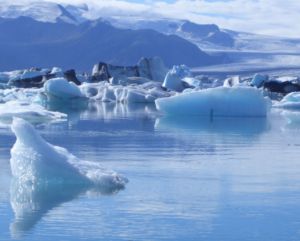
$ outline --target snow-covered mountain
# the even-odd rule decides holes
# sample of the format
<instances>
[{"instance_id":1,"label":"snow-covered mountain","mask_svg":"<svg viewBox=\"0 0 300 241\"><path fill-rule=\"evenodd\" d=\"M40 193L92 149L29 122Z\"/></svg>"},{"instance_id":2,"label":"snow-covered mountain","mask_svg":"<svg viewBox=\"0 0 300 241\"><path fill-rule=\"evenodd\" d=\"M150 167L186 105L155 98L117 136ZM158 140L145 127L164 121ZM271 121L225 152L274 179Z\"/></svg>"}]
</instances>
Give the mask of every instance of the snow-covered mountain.
<instances>
[{"instance_id":1,"label":"snow-covered mountain","mask_svg":"<svg viewBox=\"0 0 300 241\"><path fill-rule=\"evenodd\" d=\"M235 41L234 36L227 32L220 29L217 25L213 24L198 24L185 20L172 20L168 19L152 20L143 20L129 19L121 21L119 19L111 18L109 21L113 24L118 27L125 28L129 27L133 29L152 29L162 33L169 34L174 34L184 38L198 45L202 45L205 47L209 46L213 46L216 48L230 48L234 47Z\"/></svg>"},{"instance_id":2,"label":"snow-covered mountain","mask_svg":"<svg viewBox=\"0 0 300 241\"><path fill-rule=\"evenodd\" d=\"M87 4L76 5L66 4L59 4L51 2L39 2L34 0L30 0L27 3L15 1L7 4L1 3L0 8L0 17L7 18L29 17L39 21L52 23L63 22L77 25L86 21L93 21L102 18L109 22L114 26L118 28L138 30L145 29L151 29L167 35L173 34L181 37L195 44L201 49L209 51L244 51L267 52L292 52L299 51L300 47L300 39L292 39L260 35L249 33L240 32L223 29L214 24L202 24L196 23L186 20L167 19L159 16L150 20L142 17L144 16L111 16L95 14L94 6L89 8Z\"/></svg>"},{"instance_id":3,"label":"snow-covered mountain","mask_svg":"<svg viewBox=\"0 0 300 241\"><path fill-rule=\"evenodd\" d=\"M0 16L3 18L10 18L29 17L34 19L38 21L45 22L56 23L54 22L62 21L68 23L77 24L86 20L80 16L84 13L82 12L88 11L87 6L69 6L71 5L63 6L63 5L50 2L31 2L26 4L23 2L18 3L11 3L7 4L1 3L0 6Z\"/></svg>"},{"instance_id":4,"label":"snow-covered mountain","mask_svg":"<svg viewBox=\"0 0 300 241\"><path fill-rule=\"evenodd\" d=\"M293 39L282 37L277 37L254 34L252 33L240 32L224 29L214 24L201 24L195 23L185 20L181 20L165 19L163 18L155 20L147 20L131 17L122 19L113 17L108 19L113 25L121 28L142 29L152 29L165 34L175 34L195 44L201 49L209 51L229 51L264 52L262 53L271 52L299 52L300 48L300 39Z\"/></svg>"},{"instance_id":5,"label":"snow-covered mountain","mask_svg":"<svg viewBox=\"0 0 300 241\"><path fill-rule=\"evenodd\" d=\"M0 50L1 54L0 63L0 69L6 70L36 66L42 67L53 66L59 66L65 68L75 68L81 70L90 70L95 63L102 61L118 65L135 65L141 57L151 57L158 56L162 58L166 65L170 67L175 64L186 64L191 67L222 63L222 57L217 57L211 56L200 50L197 46L186 40L175 35L167 35L151 30L137 30L119 29L104 20L89 21L79 24L72 24L60 21L54 23L44 22L40 22L28 17L20 17L11 19L4 18L0 18Z\"/></svg>"},{"instance_id":6,"label":"snow-covered mountain","mask_svg":"<svg viewBox=\"0 0 300 241\"><path fill-rule=\"evenodd\" d=\"M0 4L0 49L3 53L0 59L1 69L22 68L31 65L39 66L60 65L64 67L74 67L85 70L98 61L103 61L121 65L131 65L136 63L140 57L161 56L168 66L184 63L192 67L234 62L242 62L270 60L283 54L300 54L300 39L290 39L239 32L223 29L214 24L199 24L184 20L177 20L160 17L146 21L142 16L111 17L95 15L89 13L94 10L87 5L63 5L50 2L41 2L19 3Z\"/></svg>"}]
</instances>

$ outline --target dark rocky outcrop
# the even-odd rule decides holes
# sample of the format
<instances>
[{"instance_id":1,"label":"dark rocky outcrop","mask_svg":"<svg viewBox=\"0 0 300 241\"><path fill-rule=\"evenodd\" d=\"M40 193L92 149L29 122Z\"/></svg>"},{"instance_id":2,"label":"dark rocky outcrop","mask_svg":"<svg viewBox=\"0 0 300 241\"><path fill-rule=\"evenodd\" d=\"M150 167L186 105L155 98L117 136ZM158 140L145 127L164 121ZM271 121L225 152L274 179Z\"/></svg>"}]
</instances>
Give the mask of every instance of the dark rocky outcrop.
<instances>
[{"instance_id":1,"label":"dark rocky outcrop","mask_svg":"<svg viewBox=\"0 0 300 241\"><path fill-rule=\"evenodd\" d=\"M20 88L39 88L43 86L44 82L53 77L52 76L50 73L50 71L42 71L42 69L36 68L33 68L25 70L24 71L20 73L20 75L13 78L8 81L8 85Z\"/></svg>"},{"instance_id":2,"label":"dark rocky outcrop","mask_svg":"<svg viewBox=\"0 0 300 241\"><path fill-rule=\"evenodd\" d=\"M273 81L269 81L264 83L263 85L264 89L266 89L271 92L274 92L283 94L287 94L293 92L300 91L300 85L296 83L290 82L292 81L288 81L280 82L275 80Z\"/></svg>"},{"instance_id":3,"label":"dark rocky outcrop","mask_svg":"<svg viewBox=\"0 0 300 241\"><path fill-rule=\"evenodd\" d=\"M73 69L71 69L64 72L64 78L68 80L68 82L72 82L76 84L77 85L81 85L81 83L78 79L76 73L77 72Z\"/></svg>"},{"instance_id":4,"label":"dark rocky outcrop","mask_svg":"<svg viewBox=\"0 0 300 241\"><path fill-rule=\"evenodd\" d=\"M92 82L106 81L112 78L118 78L137 77L141 77L156 81L160 81L162 82L167 72L167 68L164 65L161 59L157 57L152 58L142 58L136 65L132 66L118 66L101 62L94 65L92 73Z\"/></svg>"}]
</instances>

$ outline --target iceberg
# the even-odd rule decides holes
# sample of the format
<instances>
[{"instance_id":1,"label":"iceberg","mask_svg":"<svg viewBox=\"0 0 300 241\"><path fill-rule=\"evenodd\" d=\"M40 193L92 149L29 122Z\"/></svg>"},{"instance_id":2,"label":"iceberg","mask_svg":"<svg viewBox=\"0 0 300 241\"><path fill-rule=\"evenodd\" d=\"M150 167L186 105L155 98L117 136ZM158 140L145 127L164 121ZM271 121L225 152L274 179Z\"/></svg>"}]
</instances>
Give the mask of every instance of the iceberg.
<instances>
[{"instance_id":1,"label":"iceberg","mask_svg":"<svg viewBox=\"0 0 300 241\"><path fill-rule=\"evenodd\" d=\"M29 230L50 210L58 206L75 198L81 194L92 191L93 193L106 195L113 194L124 188L128 180L124 177L112 171L104 169L100 165L80 160L63 148L52 145L44 140L34 128L27 122L22 119L14 118L12 126L12 130L15 134L17 140L11 150L11 157L10 162L13 179L11 183L10 200L12 208L15 214L15 219L10 228L12 235L17 238L21 236L25 231Z\"/></svg>"},{"instance_id":2,"label":"iceberg","mask_svg":"<svg viewBox=\"0 0 300 241\"><path fill-rule=\"evenodd\" d=\"M155 99L165 97L169 97L174 93L165 91L161 88L161 84L157 82L150 81L143 84L137 85L130 85L126 86L118 85L111 85L108 83L101 82L99 83L84 83L80 88L80 89L84 96L85 96L91 100L104 102L119 103L154 103Z\"/></svg>"},{"instance_id":3,"label":"iceberg","mask_svg":"<svg viewBox=\"0 0 300 241\"><path fill-rule=\"evenodd\" d=\"M18 89L14 88L10 89L11 88L7 88L5 89L0 89L0 102L16 101L16 100L20 101L33 102L36 97L40 92L40 90L38 89Z\"/></svg>"},{"instance_id":4,"label":"iceberg","mask_svg":"<svg viewBox=\"0 0 300 241\"><path fill-rule=\"evenodd\" d=\"M44 90L47 95L50 96L58 98L62 100L67 100L75 98L82 98L84 97L79 88L72 82L68 82L66 79L62 78L56 78L47 81L44 86Z\"/></svg>"},{"instance_id":5,"label":"iceberg","mask_svg":"<svg viewBox=\"0 0 300 241\"><path fill-rule=\"evenodd\" d=\"M186 77L190 77L191 75L191 73L189 69L185 65L182 65L178 66L173 66L173 67L167 74L165 78L162 86L167 89L179 92L181 92L185 89L184 84L182 80Z\"/></svg>"},{"instance_id":6,"label":"iceberg","mask_svg":"<svg viewBox=\"0 0 300 241\"><path fill-rule=\"evenodd\" d=\"M86 187L109 189L115 190L124 188L127 181L126 177L121 176L114 172L104 169L100 165L86 161L82 161L70 153L64 148L52 145L44 140L34 128L33 126L24 120L19 118L13 118L12 129L17 139L11 150L11 155L10 164L13 177L24 182L34 183L67 184Z\"/></svg>"},{"instance_id":7,"label":"iceberg","mask_svg":"<svg viewBox=\"0 0 300 241\"><path fill-rule=\"evenodd\" d=\"M259 88L263 87L264 83L268 81L269 80L269 76L268 75L256 74L255 74L251 81L251 85L253 86L257 86L255 87Z\"/></svg>"},{"instance_id":8,"label":"iceberg","mask_svg":"<svg viewBox=\"0 0 300 241\"><path fill-rule=\"evenodd\" d=\"M95 64L93 68L92 73L91 82L107 81L111 78L116 79L120 79L134 77L140 77L148 79L154 81L162 82L164 79L167 72L168 71L163 62L159 57L155 57L151 58L141 58L137 65L133 66L118 66L109 64L102 62Z\"/></svg>"},{"instance_id":9,"label":"iceberg","mask_svg":"<svg viewBox=\"0 0 300 241\"><path fill-rule=\"evenodd\" d=\"M184 77L182 81L185 83L183 84L185 84L191 88L200 88L200 89L202 88L202 84L201 80L197 79L198 78L189 77L185 77L185 79Z\"/></svg>"},{"instance_id":10,"label":"iceberg","mask_svg":"<svg viewBox=\"0 0 300 241\"><path fill-rule=\"evenodd\" d=\"M233 76L235 77L230 77L226 79L225 80L223 84L224 87L231 87L240 85L240 76Z\"/></svg>"},{"instance_id":11,"label":"iceberg","mask_svg":"<svg viewBox=\"0 0 300 241\"><path fill-rule=\"evenodd\" d=\"M31 88L35 87L39 88L43 86L44 82L49 78L51 78L51 74L50 76L49 73L50 71L48 69L30 68L31 69L27 69L20 71L14 71L10 73L9 74L10 79L9 77L8 85L11 86L22 88Z\"/></svg>"},{"instance_id":12,"label":"iceberg","mask_svg":"<svg viewBox=\"0 0 300 241\"><path fill-rule=\"evenodd\" d=\"M154 58L143 58L138 62L139 74L141 76L147 78L151 80L162 82L164 79L168 71L168 70L165 66L161 58L157 57L152 57Z\"/></svg>"},{"instance_id":13,"label":"iceberg","mask_svg":"<svg viewBox=\"0 0 300 241\"><path fill-rule=\"evenodd\" d=\"M67 107L73 109L78 109L85 108L87 104L88 98L83 94L78 86L72 82L68 82L65 78L56 78L55 79L51 79L46 82L44 86L43 90L39 95L37 101L44 106L47 106L52 109L56 109L61 110L61 108Z\"/></svg>"},{"instance_id":14,"label":"iceberg","mask_svg":"<svg viewBox=\"0 0 300 241\"><path fill-rule=\"evenodd\" d=\"M180 94L167 98L160 98L155 101L158 110L167 114L168 115L197 115L215 117L215 116L226 117L265 117L271 105L269 98L264 97L261 91L252 87L219 87L215 88L189 92Z\"/></svg>"},{"instance_id":15,"label":"iceberg","mask_svg":"<svg viewBox=\"0 0 300 241\"><path fill-rule=\"evenodd\" d=\"M300 92L292 92L284 97L280 102L274 104L273 107L277 108L294 109L300 109Z\"/></svg>"},{"instance_id":16,"label":"iceberg","mask_svg":"<svg viewBox=\"0 0 300 241\"><path fill-rule=\"evenodd\" d=\"M15 101L11 101L1 104L0 105L0 124L4 126L10 125L14 117L20 117L33 124L38 124L46 122L50 122L63 121L67 119L67 115L59 112L48 111L38 104L19 101L13 100Z\"/></svg>"}]
</instances>

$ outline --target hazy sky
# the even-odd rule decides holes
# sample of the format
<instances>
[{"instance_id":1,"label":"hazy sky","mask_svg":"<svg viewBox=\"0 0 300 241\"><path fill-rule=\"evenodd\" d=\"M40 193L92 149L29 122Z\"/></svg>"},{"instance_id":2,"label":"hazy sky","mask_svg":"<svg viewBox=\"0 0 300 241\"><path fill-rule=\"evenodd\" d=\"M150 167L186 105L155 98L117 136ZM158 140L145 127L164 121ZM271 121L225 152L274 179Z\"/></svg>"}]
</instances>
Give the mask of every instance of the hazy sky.
<instances>
[{"instance_id":1,"label":"hazy sky","mask_svg":"<svg viewBox=\"0 0 300 241\"><path fill-rule=\"evenodd\" d=\"M273 35L293 37L300 37L300 0L160 0L156 1L152 0L49 0L51 1L75 4L80 3L86 3L90 6L92 16L97 17L112 15L127 15L142 16L148 19L160 15L167 17L174 18L188 19L200 23L215 23L224 28ZM13 2L9 0L0 0L0 1Z\"/></svg>"}]
</instances>

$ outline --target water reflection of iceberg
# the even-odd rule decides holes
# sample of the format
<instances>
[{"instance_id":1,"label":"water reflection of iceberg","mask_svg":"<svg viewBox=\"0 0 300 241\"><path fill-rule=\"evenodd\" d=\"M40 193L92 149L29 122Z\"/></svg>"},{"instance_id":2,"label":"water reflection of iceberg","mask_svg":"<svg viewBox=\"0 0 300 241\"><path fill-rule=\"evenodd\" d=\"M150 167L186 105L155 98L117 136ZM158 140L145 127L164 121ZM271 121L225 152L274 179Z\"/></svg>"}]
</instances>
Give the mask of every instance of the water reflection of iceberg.
<instances>
[{"instance_id":1,"label":"water reflection of iceberg","mask_svg":"<svg viewBox=\"0 0 300 241\"><path fill-rule=\"evenodd\" d=\"M161 130L175 130L188 131L186 132L192 131L218 133L222 134L223 133L245 135L255 135L260 134L265 131L269 129L269 124L267 118L213 118L213 119L202 117L193 116L183 117L178 117L165 116L156 120L155 128Z\"/></svg>"},{"instance_id":2,"label":"water reflection of iceberg","mask_svg":"<svg viewBox=\"0 0 300 241\"><path fill-rule=\"evenodd\" d=\"M16 238L21 236L27 231L34 227L34 226L47 212L65 202L70 201L75 198L81 193L85 191L85 187L79 187L59 185L53 185L45 183L34 184L30 183L25 183L18 179L14 179L11 184L10 199L11 205L15 215L15 220L10 226L11 235Z\"/></svg>"},{"instance_id":3,"label":"water reflection of iceberg","mask_svg":"<svg viewBox=\"0 0 300 241\"><path fill-rule=\"evenodd\" d=\"M95 119L93 118L108 120L115 119L135 117L148 116L154 115L158 112L157 111L154 104L134 103L126 103L128 104L120 103L116 103L93 102L89 103L89 106L86 111L82 112L81 117L85 119Z\"/></svg>"}]
</instances>

